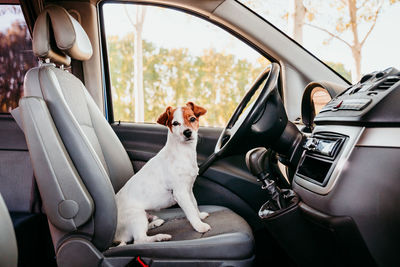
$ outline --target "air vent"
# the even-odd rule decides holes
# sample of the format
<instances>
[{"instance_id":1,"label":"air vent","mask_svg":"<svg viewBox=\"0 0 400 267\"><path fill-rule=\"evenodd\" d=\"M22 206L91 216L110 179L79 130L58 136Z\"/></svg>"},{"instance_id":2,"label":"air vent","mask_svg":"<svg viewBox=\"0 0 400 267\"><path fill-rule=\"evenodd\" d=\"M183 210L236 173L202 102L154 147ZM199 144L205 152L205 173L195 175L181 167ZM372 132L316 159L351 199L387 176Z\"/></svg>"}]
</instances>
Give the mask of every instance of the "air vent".
<instances>
[{"instance_id":1,"label":"air vent","mask_svg":"<svg viewBox=\"0 0 400 267\"><path fill-rule=\"evenodd\" d=\"M389 77L387 78L377 86L374 88L371 89L373 90L386 90L390 88L396 83L399 81L400 81L400 77Z\"/></svg>"}]
</instances>

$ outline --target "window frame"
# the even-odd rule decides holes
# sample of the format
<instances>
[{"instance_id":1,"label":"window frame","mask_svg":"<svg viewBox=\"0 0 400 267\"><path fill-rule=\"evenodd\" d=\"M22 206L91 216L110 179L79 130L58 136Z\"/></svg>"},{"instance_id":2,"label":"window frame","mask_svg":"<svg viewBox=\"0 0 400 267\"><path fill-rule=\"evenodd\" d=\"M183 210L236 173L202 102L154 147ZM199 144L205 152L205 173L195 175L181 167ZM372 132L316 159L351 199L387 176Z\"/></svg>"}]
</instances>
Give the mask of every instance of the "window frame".
<instances>
[{"instance_id":1,"label":"window frame","mask_svg":"<svg viewBox=\"0 0 400 267\"><path fill-rule=\"evenodd\" d=\"M17 5L21 6L22 9L22 7L20 1L18 0L1 0L0 3L0 5Z\"/></svg>"},{"instance_id":2,"label":"window frame","mask_svg":"<svg viewBox=\"0 0 400 267\"><path fill-rule=\"evenodd\" d=\"M208 17L195 11L165 4L144 2L131 2L115 0L103 0L98 3L97 6L99 22L100 44L100 51L101 55L103 90L104 98L105 114L107 121L111 124L115 124L112 97L111 88L110 67L108 59L108 54L105 29L104 26L104 19L103 6L106 4L121 4L140 5L161 7L180 12L197 17L214 25L229 33L253 49L272 63L274 62L280 65L279 61L275 59L258 46L239 33L223 24L211 19ZM283 100L282 87L282 77L279 77L278 87ZM126 123L131 123L146 124L146 122L123 122ZM211 127L209 126L200 126L203 127ZM117 122L121 124L121 121Z\"/></svg>"}]
</instances>

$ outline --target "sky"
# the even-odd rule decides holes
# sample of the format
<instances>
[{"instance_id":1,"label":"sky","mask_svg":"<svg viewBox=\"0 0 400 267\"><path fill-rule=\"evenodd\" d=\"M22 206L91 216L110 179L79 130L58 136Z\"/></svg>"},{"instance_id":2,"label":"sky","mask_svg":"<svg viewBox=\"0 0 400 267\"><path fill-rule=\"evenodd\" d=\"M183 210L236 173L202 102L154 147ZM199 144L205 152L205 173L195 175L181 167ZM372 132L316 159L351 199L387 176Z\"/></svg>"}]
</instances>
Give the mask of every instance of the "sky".
<instances>
[{"instance_id":1,"label":"sky","mask_svg":"<svg viewBox=\"0 0 400 267\"><path fill-rule=\"evenodd\" d=\"M21 13L16 14L13 12L8 12L0 13L0 31L4 33L9 27L12 21L19 20L24 20L23 15L21 10ZM0 5L0 9L4 9L9 7L9 5ZM20 10L19 6L18 9Z\"/></svg>"},{"instance_id":2,"label":"sky","mask_svg":"<svg viewBox=\"0 0 400 267\"><path fill-rule=\"evenodd\" d=\"M201 19L184 13L157 7L148 7L144 25L144 39L149 40L161 46L169 48L180 47L186 47L194 54L200 54L204 47L211 47L217 50L235 54L240 58L244 58L255 63L259 56L257 52L251 51L247 45L238 41L235 37L216 26ZM363 74L393 66L400 69L400 35L397 28L400 23L400 3L390 6L386 6L379 18L373 31L363 47L362 72ZM344 44L334 39L326 45L322 42L328 39L329 35L305 25L303 31L304 47L324 61L343 63L347 70L352 70L353 60L350 49ZM106 34L114 34L122 36L133 31L122 4L105 4L104 8L106 28ZM270 7L266 12L260 14L284 32L288 32L287 23L281 16L288 10L288 0L268 0ZM128 12L133 18L135 13L135 5L129 5ZM324 15L333 11L328 8L322 8L319 12ZM351 36L344 34L342 37L351 42ZM368 28L361 26L360 33L364 33ZM252 2L260 2L265 0L252 0Z\"/></svg>"}]
</instances>

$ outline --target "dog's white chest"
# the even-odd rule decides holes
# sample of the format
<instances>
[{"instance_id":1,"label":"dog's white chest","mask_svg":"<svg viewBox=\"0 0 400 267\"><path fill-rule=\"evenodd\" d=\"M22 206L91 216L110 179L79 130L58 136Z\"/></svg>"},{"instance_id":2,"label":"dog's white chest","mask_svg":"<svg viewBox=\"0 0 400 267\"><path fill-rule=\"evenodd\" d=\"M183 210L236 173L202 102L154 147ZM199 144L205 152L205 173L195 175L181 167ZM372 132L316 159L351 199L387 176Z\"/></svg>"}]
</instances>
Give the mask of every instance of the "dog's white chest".
<instances>
[{"instance_id":1,"label":"dog's white chest","mask_svg":"<svg viewBox=\"0 0 400 267\"><path fill-rule=\"evenodd\" d=\"M194 159L185 158L181 157L183 158L177 158L174 160L167 163L165 167L166 171L166 179L174 183L176 181L180 183L188 183L188 185L192 185L198 174L198 168L197 163Z\"/></svg>"}]
</instances>

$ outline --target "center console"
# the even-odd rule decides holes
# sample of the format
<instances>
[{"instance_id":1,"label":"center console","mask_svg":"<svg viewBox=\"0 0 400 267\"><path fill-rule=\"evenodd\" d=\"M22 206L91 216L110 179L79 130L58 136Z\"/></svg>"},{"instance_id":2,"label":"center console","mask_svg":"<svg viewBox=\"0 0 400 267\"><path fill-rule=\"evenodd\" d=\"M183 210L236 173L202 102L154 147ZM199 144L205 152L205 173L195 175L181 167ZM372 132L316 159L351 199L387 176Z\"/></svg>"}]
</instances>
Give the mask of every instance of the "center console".
<instances>
[{"instance_id":1,"label":"center console","mask_svg":"<svg viewBox=\"0 0 400 267\"><path fill-rule=\"evenodd\" d=\"M314 119L316 126L311 136L307 138L303 146L304 151L294 177L295 184L319 194L324 195L330 192L345 164L348 164L348 158L362 135L373 129L380 128L383 135L390 135L390 132L398 131L400 124L400 72L394 68L389 68L385 70L365 75L357 84L351 86L331 100ZM377 146L381 146L383 139L376 136ZM396 140L392 140L394 146L396 146Z\"/></svg>"},{"instance_id":2,"label":"center console","mask_svg":"<svg viewBox=\"0 0 400 267\"><path fill-rule=\"evenodd\" d=\"M311 136L307 140L303 147L304 151L293 179L294 183L308 189L308 190L318 194L325 195L329 193L333 188L349 157L362 133L364 129L358 126L350 127L342 125L323 125L316 126ZM318 142L320 147L314 148L309 146L309 142Z\"/></svg>"}]
</instances>

